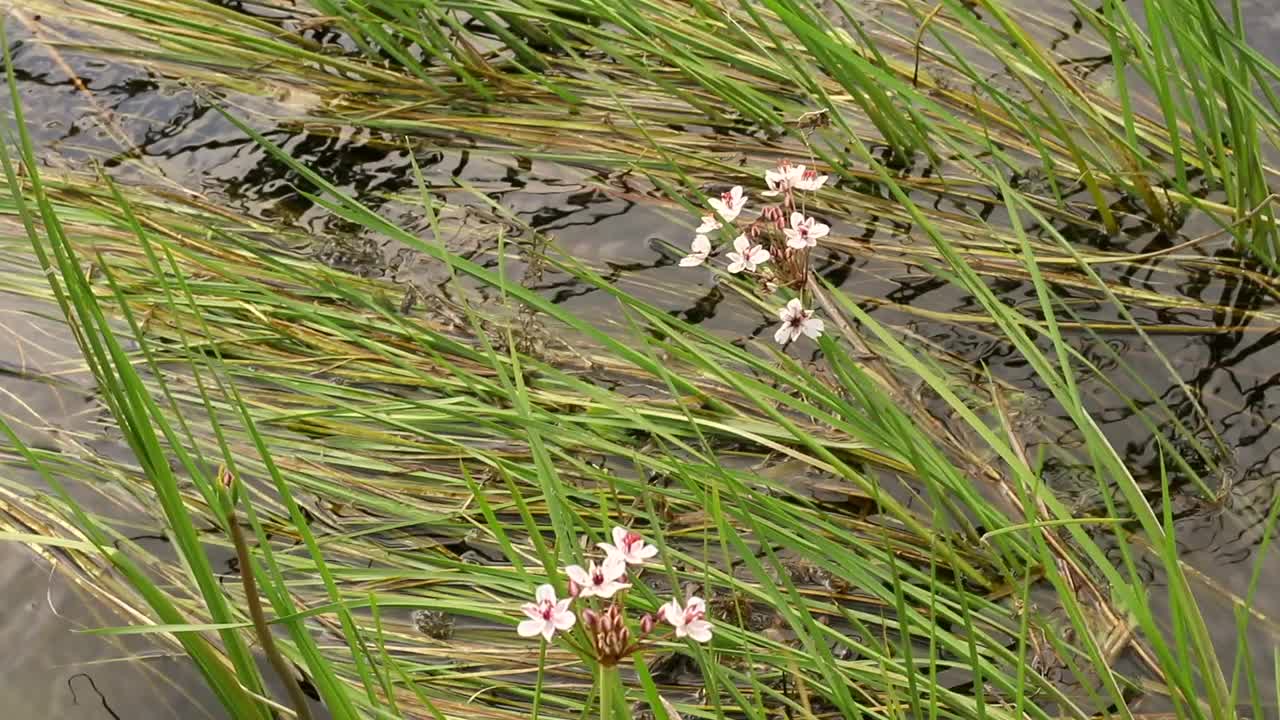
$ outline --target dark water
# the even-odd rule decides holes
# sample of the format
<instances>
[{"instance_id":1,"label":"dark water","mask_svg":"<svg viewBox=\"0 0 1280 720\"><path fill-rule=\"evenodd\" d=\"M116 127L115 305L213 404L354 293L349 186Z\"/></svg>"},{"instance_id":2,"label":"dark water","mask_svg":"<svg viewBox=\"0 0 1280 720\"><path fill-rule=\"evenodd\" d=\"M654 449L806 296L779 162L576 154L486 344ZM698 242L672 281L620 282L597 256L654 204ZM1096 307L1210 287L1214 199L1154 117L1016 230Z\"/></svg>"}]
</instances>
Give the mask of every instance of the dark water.
<instances>
[{"instance_id":1,"label":"dark water","mask_svg":"<svg viewBox=\"0 0 1280 720\"><path fill-rule=\"evenodd\" d=\"M26 27L8 22L23 101L50 172L99 164L124 181L168 185L259 218L296 225L328 240L312 248L317 256L339 267L385 275L428 293L443 291L444 278L379 238L360 236L300 198L291 175L191 92L144 70L73 52L61 55L92 94L92 103L49 52L31 41ZM0 586L7 610L1 617L0 701L16 718L139 718L198 717L202 707L214 707L189 668L168 656L173 650L137 641L122 647L72 630L126 622L87 602L42 559L15 544L0 544ZM685 218L671 218L637 196L619 176L475 150L420 150L415 158L434 187L445 188L461 177L588 262L605 266L614 281L679 316L729 335L759 337L771 331L773 319L750 313L720 293L703 275L677 271L662 242L684 246L689 236ZM1184 487L1175 503L1184 559L1226 592L1243 594L1258 557L1256 551L1280 471L1280 368L1273 360L1280 329L1239 320L1232 332L1155 336L1156 345L1209 411L1214 430L1234 453L1230 466L1209 475L1226 488L1223 502L1209 506ZM0 290L0 412L19 421L29 441L46 447L71 448L95 438L94 399L86 377L59 373L75 365L76 349L60 324L47 318L50 310ZM962 293L907 266L834 253L818 263L823 273L885 322L904 324L973 365L981 364L1047 402L1030 369L982 332L910 315L872 302L877 299L946 313L970 310ZM305 133L256 121L262 131L339 186L358 193L390 217L423 227L394 196L415 191L404 146L364 131ZM1146 394L1136 381L1112 372L1119 391L1092 377L1082 384L1095 415L1138 478L1159 478L1160 458L1140 417L1120 398ZM1197 274L1156 259L1137 272L1101 269L1134 288L1210 301L1232 308L1274 309L1274 301L1224 278ZM1182 416L1192 412L1163 362L1138 338L1117 334L1077 338L1083 350L1106 368L1111 351L1119 355ZM1081 76L1108 72L1107 59L1078 37L1070 12L1046 2L1054 46L1071 53L1079 46ZM452 249L491 263L494 235L481 218L446 218ZM550 272L530 284L575 311L591 317L600 305L591 289ZM1143 253L1178 242L1137 223L1122 238L1076 236L1082 244ZM1102 504L1087 469L1055 466L1049 471L1068 499L1084 511ZM1280 18L1265 0L1246 3L1257 48L1280 59ZM1234 646L1236 628L1224 594L1206 591L1201 599L1223 648ZM1257 610L1271 618L1280 613L1280 562L1266 557ZM872 218L834 227L836 233L874 240L894 239L901 230ZM1140 314L1139 318L1202 328L1233 321L1230 315ZM305 108L316 99L294 93L268 101L238 98L244 111ZM998 288L1019 303L1035 298L1032 288L1014 281ZM1186 239L1213 228L1205 219L1191 218L1182 231ZM1254 667L1270 667L1269 642L1259 637ZM1107 320L1105 306L1081 308L1087 316ZM117 121L105 129L96 122L103 108Z\"/></svg>"}]
</instances>

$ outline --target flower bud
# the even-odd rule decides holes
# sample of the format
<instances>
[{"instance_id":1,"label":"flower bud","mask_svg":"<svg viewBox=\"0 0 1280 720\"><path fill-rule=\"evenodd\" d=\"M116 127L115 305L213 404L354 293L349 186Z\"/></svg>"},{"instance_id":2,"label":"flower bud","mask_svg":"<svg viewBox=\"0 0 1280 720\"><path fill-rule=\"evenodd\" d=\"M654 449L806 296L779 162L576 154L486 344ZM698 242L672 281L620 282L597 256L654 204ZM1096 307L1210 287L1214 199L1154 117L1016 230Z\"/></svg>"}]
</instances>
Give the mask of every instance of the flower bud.
<instances>
[{"instance_id":1,"label":"flower bud","mask_svg":"<svg viewBox=\"0 0 1280 720\"><path fill-rule=\"evenodd\" d=\"M593 630L597 627L599 620L599 614L595 611L589 608L581 611L581 618L583 623L588 629Z\"/></svg>"},{"instance_id":2,"label":"flower bud","mask_svg":"<svg viewBox=\"0 0 1280 720\"><path fill-rule=\"evenodd\" d=\"M578 583L577 583L571 579L568 582L568 593L570 597L576 599L580 595L581 589Z\"/></svg>"},{"instance_id":3,"label":"flower bud","mask_svg":"<svg viewBox=\"0 0 1280 720\"><path fill-rule=\"evenodd\" d=\"M649 634L654 628L657 622L656 618L651 614L646 613L640 620L640 627L643 634Z\"/></svg>"},{"instance_id":4,"label":"flower bud","mask_svg":"<svg viewBox=\"0 0 1280 720\"><path fill-rule=\"evenodd\" d=\"M596 621L591 627L591 640L598 662L607 667L617 665L619 661L634 651L635 647L631 643L631 638L622 613L622 606L615 602L600 614Z\"/></svg>"},{"instance_id":5,"label":"flower bud","mask_svg":"<svg viewBox=\"0 0 1280 720\"><path fill-rule=\"evenodd\" d=\"M782 207L777 205L770 205L763 208L760 218L766 222L771 223L779 230L784 230L787 224L786 215Z\"/></svg>"}]
</instances>

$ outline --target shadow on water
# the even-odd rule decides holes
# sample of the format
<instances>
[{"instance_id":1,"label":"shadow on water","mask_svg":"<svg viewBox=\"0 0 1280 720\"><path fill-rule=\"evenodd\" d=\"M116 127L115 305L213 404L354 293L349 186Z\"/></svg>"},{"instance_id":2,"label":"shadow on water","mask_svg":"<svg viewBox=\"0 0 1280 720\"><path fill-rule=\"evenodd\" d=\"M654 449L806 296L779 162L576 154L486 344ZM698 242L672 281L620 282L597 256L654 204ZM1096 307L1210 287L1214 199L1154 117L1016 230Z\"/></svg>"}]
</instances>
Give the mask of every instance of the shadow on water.
<instances>
[{"instance_id":1,"label":"shadow on water","mask_svg":"<svg viewBox=\"0 0 1280 720\"><path fill-rule=\"evenodd\" d=\"M192 92L132 67L65 52L62 56L93 97L74 83L58 60L11 28L22 100L50 171L99 165L125 182L171 185L256 218L297 226L316 238L309 249L317 258L348 271L387 277L425 295L449 293L437 269L381 238L365 236L314 206L299 191L300 178L268 156ZM469 149L407 148L393 137L347 129L337 133L260 125L271 139L339 186L411 230L428 232L421 212L408 200L418 192L409 168L411 151L433 191L448 192L461 178L622 285L675 315L728 335L758 337L771 331L769 319L732 302L705 274L679 274L664 244L685 245L689 231L638 197L622 177ZM1280 373L1273 360L1280 329L1253 327L1244 310L1274 306L1274 300L1231 279L1160 266L1156 260L1110 277L1131 287L1212 302L1229 310L1212 317L1168 312L1144 320L1227 331L1153 337L1183 382L1204 402L1216 431L1235 456L1220 479L1226 492L1217 504L1196 499L1190 490L1175 499L1177 529L1186 562L1222 590L1202 597L1212 617L1211 629L1226 648L1235 642L1235 622L1226 593L1244 594L1280 474ZM0 644L12 649L1 663L0 697L18 700L16 717L138 718L187 716L193 708L214 708L190 668L143 643L116 645L68 629L116 624L121 620L97 616L72 588L51 578L49 562L8 543L0 545L0 585L9 609L0 620ZM50 311L0 293L0 347L0 411L29 431L32 443L59 449L103 440L88 379L58 375L77 355L69 337L39 317ZM886 321L902 324L975 367L983 366L1048 403L1049 395L1014 352L979 329L905 315L893 305L965 313L971 301L952 286L918 270L853 254L833 254L820 260L819 271ZM1082 382L1093 412L1128 464L1158 500L1161 458L1137 409L1124 399L1146 395L1136 380L1118 373ZM1156 395L1184 418L1195 412L1161 361L1132 335L1077 336L1081 350L1107 372L1119 356L1144 380L1161 379ZM1062 229L1081 245L1141 252L1166 248L1210 228L1191 217L1179 237L1168 237L1136 220L1120 239ZM449 218L444 240L456 251L494 268L494 219L479 207L472 215ZM548 270L528 279L530 286L588 318L601 312L593 289ZM1048 465L1045 472L1081 514L1105 507L1088 469L1058 465ZM1051 2L1045 11L1057 18L1049 43L1061 51L1075 47L1081 24ZM1267 559L1257 609L1267 615L1280 614L1280 565ZM910 230L869 218L860 225L835 229L865 242ZM1084 43L1071 69L1084 78L1109 71L1109 59ZM1259 0L1245 4L1261 32L1280 40L1280 15ZM991 281L1016 304L1034 300L1034 289L1018 280ZM986 207L971 199L953 209L986 217L1001 212L995 199ZM98 662L147 653L142 681L135 662ZM99 124L102 109L120 121L111 128ZM1275 56L1280 43L1257 42L1257 47ZM310 31L317 40L342 42L319 29ZM1157 584L1159 562L1147 568Z\"/></svg>"}]
</instances>

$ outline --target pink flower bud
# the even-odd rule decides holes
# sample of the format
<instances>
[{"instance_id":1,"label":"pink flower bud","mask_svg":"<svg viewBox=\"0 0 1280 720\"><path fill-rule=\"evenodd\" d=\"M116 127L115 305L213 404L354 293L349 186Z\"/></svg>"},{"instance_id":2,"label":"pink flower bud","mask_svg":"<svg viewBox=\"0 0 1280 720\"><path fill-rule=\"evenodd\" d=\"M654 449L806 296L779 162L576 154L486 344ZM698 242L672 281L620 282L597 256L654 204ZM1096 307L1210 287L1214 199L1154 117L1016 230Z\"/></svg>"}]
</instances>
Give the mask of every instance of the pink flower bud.
<instances>
[{"instance_id":1,"label":"pink flower bud","mask_svg":"<svg viewBox=\"0 0 1280 720\"><path fill-rule=\"evenodd\" d=\"M631 642L630 633L625 623L621 606L616 600L591 623L591 639L597 660L604 666L609 667L617 665L619 661L633 652L636 648Z\"/></svg>"},{"instance_id":2,"label":"pink flower bud","mask_svg":"<svg viewBox=\"0 0 1280 720\"><path fill-rule=\"evenodd\" d=\"M761 213L761 217L765 222L773 224L777 229L781 230L786 227L786 216L782 207L774 205L764 207Z\"/></svg>"},{"instance_id":3,"label":"pink flower bud","mask_svg":"<svg viewBox=\"0 0 1280 720\"><path fill-rule=\"evenodd\" d=\"M657 621L653 615L647 613L640 619L640 626L642 633L647 634L651 632L656 625Z\"/></svg>"},{"instance_id":4,"label":"pink flower bud","mask_svg":"<svg viewBox=\"0 0 1280 720\"><path fill-rule=\"evenodd\" d=\"M586 609L581 612L582 621L588 629L594 629L597 625L599 621L599 616L597 612L591 609Z\"/></svg>"},{"instance_id":5,"label":"pink flower bud","mask_svg":"<svg viewBox=\"0 0 1280 720\"><path fill-rule=\"evenodd\" d=\"M581 589L578 583L570 579L568 583L568 592L570 597L576 599L580 595Z\"/></svg>"}]
</instances>

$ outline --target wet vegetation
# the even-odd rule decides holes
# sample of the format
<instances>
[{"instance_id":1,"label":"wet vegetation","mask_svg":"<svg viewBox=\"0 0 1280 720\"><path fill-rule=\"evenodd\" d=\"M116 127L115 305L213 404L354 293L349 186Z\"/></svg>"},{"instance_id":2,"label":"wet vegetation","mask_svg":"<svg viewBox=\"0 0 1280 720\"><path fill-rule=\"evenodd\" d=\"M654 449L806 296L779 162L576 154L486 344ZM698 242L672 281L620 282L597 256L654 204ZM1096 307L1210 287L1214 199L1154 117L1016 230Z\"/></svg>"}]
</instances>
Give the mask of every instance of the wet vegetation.
<instances>
[{"instance_id":1,"label":"wet vegetation","mask_svg":"<svg viewBox=\"0 0 1280 720\"><path fill-rule=\"evenodd\" d=\"M73 329L82 357L48 374L92 373L97 432L36 443L12 418L3 425L5 466L37 471L40 486L4 485L3 537L41 550L127 619L102 636L146 635L187 655L231 718L684 717L739 718L1258 718L1275 715L1280 675L1266 573L1275 517L1266 383L1230 401L1213 375L1222 354L1263 357L1277 330L1275 197L1278 68L1250 44L1241 5L1200 0L1081 3L1049 10L993 0L330 1L37 0L8 16L5 64L12 109L4 128L0 287L44 302ZM830 174L806 210L831 227L795 287L822 316L825 332L781 347L772 340L781 297L740 276L677 265L710 198L737 184L755 196L783 158ZM594 663L583 638L541 646L516 634L521 605L587 555L619 525L639 531L659 552L624 597L635 618L675 597L702 596L715 634L705 645L668 637L613 669ZM74 77L68 56L107 61L189 105L182 122L220 122L229 132L201 152L255 158L220 190L175 178L157 162L181 134L177 121L135 140L129 114L100 103L91 84L70 83L100 144L50 141L23 91L44 77L34 56ZM1189 560L1184 519L1231 516L1249 511L1243 581ZM606 230L575 228L575 214L498 186L515 175L568 191L562 204L642 219ZM459 171L473 157L493 164L493 178ZM1185 359L1192 339L1205 339L1212 361ZM1262 485L1261 502L1235 501Z\"/></svg>"}]
</instances>

